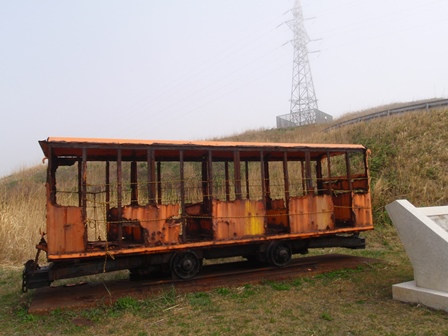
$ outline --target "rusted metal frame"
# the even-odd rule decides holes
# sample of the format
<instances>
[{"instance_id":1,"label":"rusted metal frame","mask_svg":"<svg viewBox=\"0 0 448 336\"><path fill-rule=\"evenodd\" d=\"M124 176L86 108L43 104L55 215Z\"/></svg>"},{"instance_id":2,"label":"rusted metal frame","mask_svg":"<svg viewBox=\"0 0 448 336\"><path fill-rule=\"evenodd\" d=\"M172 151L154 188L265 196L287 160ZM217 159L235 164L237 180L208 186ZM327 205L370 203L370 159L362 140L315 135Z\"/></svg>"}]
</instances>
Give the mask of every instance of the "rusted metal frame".
<instances>
[{"instance_id":1,"label":"rusted metal frame","mask_svg":"<svg viewBox=\"0 0 448 336\"><path fill-rule=\"evenodd\" d=\"M310 193L314 193L312 181L311 162L310 156L310 152L309 151L305 151L305 178L306 194L309 195Z\"/></svg>"},{"instance_id":2,"label":"rusted metal frame","mask_svg":"<svg viewBox=\"0 0 448 336\"><path fill-rule=\"evenodd\" d=\"M368 154L368 150L364 150L363 152L364 160L364 175L367 180L367 185L369 191L370 188L370 184L369 171Z\"/></svg>"},{"instance_id":3,"label":"rusted metal frame","mask_svg":"<svg viewBox=\"0 0 448 336\"><path fill-rule=\"evenodd\" d=\"M118 245L119 249L122 249L123 245L122 239L123 235L123 229L121 220L122 216L122 152L120 148L118 148L117 151L117 160L116 158L117 166L117 200L118 220L119 222L117 223L118 227Z\"/></svg>"},{"instance_id":4,"label":"rusted metal frame","mask_svg":"<svg viewBox=\"0 0 448 336\"><path fill-rule=\"evenodd\" d=\"M47 177L47 182L49 185L49 196L48 194L49 199L52 204L56 204L57 202L56 189L56 171L57 167L56 162L56 157L53 155L52 146L49 146L49 151L50 155L48 155L47 160L48 158Z\"/></svg>"},{"instance_id":5,"label":"rusted metal frame","mask_svg":"<svg viewBox=\"0 0 448 336\"><path fill-rule=\"evenodd\" d=\"M289 186L289 181L288 160L288 153L285 151L283 155L283 169L284 181L285 201L286 213L288 214L287 219L287 223L289 229L290 227L289 204L290 195Z\"/></svg>"},{"instance_id":6,"label":"rusted metal frame","mask_svg":"<svg viewBox=\"0 0 448 336\"><path fill-rule=\"evenodd\" d=\"M266 185L265 181L266 177L265 167L264 160L264 154L262 150L260 152L261 179L262 197L262 201L265 209L267 209L266 194Z\"/></svg>"},{"instance_id":7,"label":"rusted metal frame","mask_svg":"<svg viewBox=\"0 0 448 336\"><path fill-rule=\"evenodd\" d=\"M106 189L105 187L106 196L105 194L106 206L106 219L110 209L110 161L106 161L105 174L105 181Z\"/></svg>"},{"instance_id":8,"label":"rusted metal frame","mask_svg":"<svg viewBox=\"0 0 448 336\"><path fill-rule=\"evenodd\" d=\"M208 152L207 176L208 190L208 213L210 214L212 213L212 209L213 189L213 181L212 156L212 152L210 149Z\"/></svg>"},{"instance_id":9,"label":"rusted metal frame","mask_svg":"<svg viewBox=\"0 0 448 336\"><path fill-rule=\"evenodd\" d=\"M208 195L209 197L208 189L208 185L207 180L208 182L208 177L207 162L205 156L201 164L201 184L203 203L204 211L207 212L208 210L207 205L208 207Z\"/></svg>"},{"instance_id":10,"label":"rusted metal frame","mask_svg":"<svg viewBox=\"0 0 448 336\"><path fill-rule=\"evenodd\" d=\"M323 184L322 164L322 157L320 157L316 162L316 175L317 193L318 195L322 195L323 191L324 191Z\"/></svg>"},{"instance_id":11,"label":"rusted metal frame","mask_svg":"<svg viewBox=\"0 0 448 336\"><path fill-rule=\"evenodd\" d=\"M350 192L353 193L352 181L351 176L349 152L347 151L345 154L346 168L347 176L349 187Z\"/></svg>"},{"instance_id":12,"label":"rusted metal frame","mask_svg":"<svg viewBox=\"0 0 448 336\"><path fill-rule=\"evenodd\" d=\"M332 195L332 186L331 171L331 167L330 152L331 151L327 150L327 168L328 180L328 184L330 195Z\"/></svg>"},{"instance_id":13,"label":"rusted metal frame","mask_svg":"<svg viewBox=\"0 0 448 336\"><path fill-rule=\"evenodd\" d=\"M246 159L245 164L245 172L246 190L246 199L250 199L250 194L249 177L249 163Z\"/></svg>"},{"instance_id":14,"label":"rusted metal frame","mask_svg":"<svg viewBox=\"0 0 448 336\"><path fill-rule=\"evenodd\" d=\"M181 238L183 243L185 243L187 239L186 234L186 218L185 197L185 181L184 160L184 154L183 150L180 150L179 153L180 176L180 185L181 207L181 216L183 220L182 221L182 234Z\"/></svg>"},{"instance_id":15,"label":"rusted metal frame","mask_svg":"<svg viewBox=\"0 0 448 336\"><path fill-rule=\"evenodd\" d=\"M302 189L303 195L306 195L307 193L306 185L305 174L305 166L304 161L300 161L301 165L301 175L302 185Z\"/></svg>"},{"instance_id":16,"label":"rusted metal frame","mask_svg":"<svg viewBox=\"0 0 448 336\"><path fill-rule=\"evenodd\" d=\"M82 157L77 160L78 184L78 206L81 207L82 207L83 203L82 202L83 199L82 194Z\"/></svg>"},{"instance_id":17,"label":"rusted metal frame","mask_svg":"<svg viewBox=\"0 0 448 336\"><path fill-rule=\"evenodd\" d=\"M131 160L131 170L130 174L131 174L130 178L131 194L131 206L137 206L138 204L138 184L137 167L137 163L134 159L132 162Z\"/></svg>"},{"instance_id":18,"label":"rusted metal frame","mask_svg":"<svg viewBox=\"0 0 448 336\"><path fill-rule=\"evenodd\" d=\"M350 160L349 155L349 151L346 151L345 153L346 169L348 182L349 186L350 194L350 201L348 205L345 206L349 206L351 210L350 212L350 216L353 222L353 225L356 225L356 218L355 214L353 210L353 203L352 203L354 192L352 182L351 173Z\"/></svg>"},{"instance_id":19,"label":"rusted metal frame","mask_svg":"<svg viewBox=\"0 0 448 336\"><path fill-rule=\"evenodd\" d=\"M156 201L156 186L157 184L156 179L155 158L155 154L153 149L148 149L147 152L147 177L148 199L148 204L157 202Z\"/></svg>"},{"instance_id":20,"label":"rusted metal frame","mask_svg":"<svg viewBox=\"0 0 448 336\"><path fill-rule=\"evenodd\" d=\"M272 207L271 189L270 186L270 174L269 163L267 155L265 155L264 158L263 162L264 168L264 178L263 180L265 192L266 205L266 209L271 209Z\"/></svg>"},{"instance_id":21,"label":"rusted metal frame","mask_svg":"<svg viewBox=\"0 0 448 336\"><path fill-rule=\"evenodd\" d=\"M273 236L268 236L263 241L278 241L284 239L301 239L314 238L317 236L326 236L336 234L361 232L368 231L373 229L373 225L361 227L339 228L331 231L319 232L311 231L313 232L289 233L281 234ZM185 244L177 244L169 246L170 251L180 251L191 248L214 248L223 246L230 246L235 245L235 240L229 239L230 240L215 241L211 240L196 242ZM139 247L120 250L109 250L107 254L113 256L118 255L135 255L141 253L147 255L155 254L160 252L167 253L167 246L161 245L162 246ZM86 259L94 257L104 257L104 251L90 251L87 253L65 253L53 254L49 256L49 261L64 260L66 259L73 260L73 258ZM249 238L242 238L238 240L238 244L249 244L260 240L260 237L251 237Z\"/></svg>"},{"instance_id":22,"label":"rusted metal frame","mask_svg":"<svg viewBox=\"0 0 448 336\"><path fill-rule=\"evenodd\" d=\"M229 162L227 161L224 162L225 178L225 187L226 201L229 202L230 200L230 189L229 172Z\"/></svg>"},{"instance_id":23,"label":"rusted metal frame","mask_svg":"<svg viewBox=\"0 0 448 336\"><path fill-rule=\"evenodd\" d=\"M241 169L240 152L238 151L234 151L234 171L235 191L235 196L236 200L241 200L242 198L241 176Z\"/></svg>"},{"instance_id":24,"label":"rusted metal frame","mask_svg":"<svg viewBox=\"0 0 448 336\"><path fill-rule=\"evenodd\" d=\"M82 150L82 156L81 175L82 185L81 183L82 205L82 218L84 225L84 248L87 249L88 232L87 215L87 148L83 147Z\"/></svg>"},{"instance_id":25,"label":"rusted metal frame","mask_svg":"<svg viewBox=\"0 0 448 336\"><path fill-rule=\"evenodd\" d=\"M162 191L161 174L161 161L158 161L157 164L157 204L161 205L162 203Z\"/></svg>"}]
</instances>

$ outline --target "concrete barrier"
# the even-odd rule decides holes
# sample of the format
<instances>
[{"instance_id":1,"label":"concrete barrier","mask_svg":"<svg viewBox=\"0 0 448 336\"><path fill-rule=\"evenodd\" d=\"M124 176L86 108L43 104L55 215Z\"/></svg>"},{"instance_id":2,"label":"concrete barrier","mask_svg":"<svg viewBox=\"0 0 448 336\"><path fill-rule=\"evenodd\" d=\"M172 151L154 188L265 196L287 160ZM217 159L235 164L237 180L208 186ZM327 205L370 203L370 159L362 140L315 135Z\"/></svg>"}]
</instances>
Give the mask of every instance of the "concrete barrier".
<instances>
[{"instance_id":1,"label":"concrete barrier","mask_svg":"<svg viewBox=\"0 0 448 336\"><path fill-rule=\"evenodd\" d=\"M386 208L402 242L414 269L414 281L393 285L392 290L394 299L406 302L423 304L432 308L448 311L448 206L417 208L406 200L398 200L388 204Z\"/></svg>"}]
</instances>

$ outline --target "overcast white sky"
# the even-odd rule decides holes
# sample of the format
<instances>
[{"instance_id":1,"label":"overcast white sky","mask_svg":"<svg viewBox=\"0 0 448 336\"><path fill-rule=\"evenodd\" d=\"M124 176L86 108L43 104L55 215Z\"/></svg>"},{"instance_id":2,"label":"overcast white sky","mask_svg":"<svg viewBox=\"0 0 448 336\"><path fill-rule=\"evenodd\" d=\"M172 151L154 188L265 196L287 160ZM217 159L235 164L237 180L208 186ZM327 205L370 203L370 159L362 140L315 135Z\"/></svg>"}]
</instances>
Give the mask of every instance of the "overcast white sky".
<instances>
[{"instance_id":1,"label":"overcast white sky","mask_svg":"<svg viewBox=\"0 0 448 336\"><path fill-rule=\"evenodd\" d=\"M108 0L48 1L0 0L0 111L2 118L0 125L1 146L0 177L26 166L38 164L43 155L36 141L52 136L133 138L150 139L201 139L229 135L249 129L274 128L276 116L289 113L291 88L293 48L290 42L293 34L284 22L292 18L293 0L138 0L128 1ZM319 109L336 117L346 113L393 102L402 102L448 95L448 0L301 0L308 34L314 42L309 43L310 61Z\"/></svg>"}]
</instances>

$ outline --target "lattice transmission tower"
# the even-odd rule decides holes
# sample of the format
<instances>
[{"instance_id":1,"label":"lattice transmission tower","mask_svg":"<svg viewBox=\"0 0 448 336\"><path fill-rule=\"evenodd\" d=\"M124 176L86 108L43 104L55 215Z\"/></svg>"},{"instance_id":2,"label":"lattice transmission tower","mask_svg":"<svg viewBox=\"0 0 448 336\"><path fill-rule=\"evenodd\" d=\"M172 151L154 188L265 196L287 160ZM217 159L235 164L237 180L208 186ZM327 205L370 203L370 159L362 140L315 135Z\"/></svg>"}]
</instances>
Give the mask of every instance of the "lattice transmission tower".
<instances>
[{"instance_id":1,"label":"lattice transmission tower","mask_svg":"<svg viewBox=\"0 0 448 336\"><path fill-rule=\"evenodd\" d=\"M318 106L312 78L308 55L308 44L310 40L305 28L302 10L299 0L295 0L295 4L292 10L293 15L293 19L287 22L294 35L292 42L294 49L291 98L290 113L290 121L298 126L302 125L313 124L317 122Z\"/></svg>"}]
</instances>

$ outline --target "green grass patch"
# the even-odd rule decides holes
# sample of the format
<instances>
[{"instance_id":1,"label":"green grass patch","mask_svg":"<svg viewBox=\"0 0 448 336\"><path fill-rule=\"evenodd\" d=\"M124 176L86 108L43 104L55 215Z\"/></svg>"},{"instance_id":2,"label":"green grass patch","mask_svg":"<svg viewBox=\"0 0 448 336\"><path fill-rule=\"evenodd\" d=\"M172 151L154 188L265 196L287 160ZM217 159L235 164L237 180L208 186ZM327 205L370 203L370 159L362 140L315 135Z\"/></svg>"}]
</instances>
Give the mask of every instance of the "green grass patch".
<instances>
[{"instance_id":1,"label":"green grass patch","mask_svg":"<svg viewBox=\"0 0 448 336\"><path fill-rule=\"evenodd\" d=\"M448 314L443 311L436 311L420 306L406 304L392 300L391 285L413 279L412 267L385 210L385 205L396 199L405 197L416 206L444 205L448 203L446 164L448 160L448 114L446 109L435 109L429 112L418 112L352 125L328 132L322 130L329 125L312 125L305 127L280 130L250 131L224 139L232 141L254 141L310 143L361 143L372 149L371 166L372 207L374 216L375 231L362 234L367 237L367 249L354 251L338 249L318 250L314 254L343 253L379 259L381 263L364 266L357 269L335 271L312 277L306 275L289 281L267 282L257 285L221 288L207 292L180 294L173 289L160 294L137 299L130 297L121 298L111 306L103 305L89 309L70 311L57 310L44 316L36 316L26 313L34 292L20 293L21 267L11 267L6 265L20 265L35 255L35 244L40 240L39 231L45 228L44 166L21 171L0 181L0 235L5 238L0 243L0 312L0 335L7 335L191 335L381 335L448 335Z\"/></svg>"}]
</instances>

